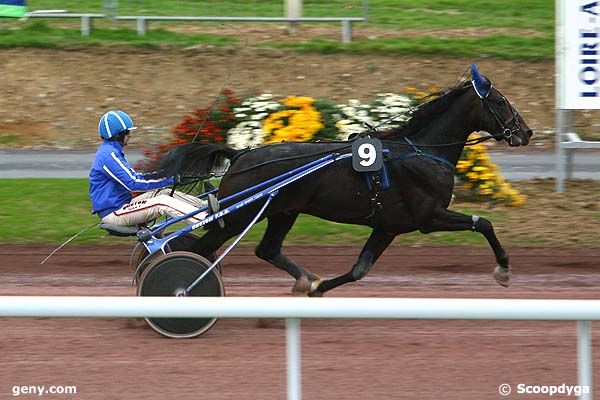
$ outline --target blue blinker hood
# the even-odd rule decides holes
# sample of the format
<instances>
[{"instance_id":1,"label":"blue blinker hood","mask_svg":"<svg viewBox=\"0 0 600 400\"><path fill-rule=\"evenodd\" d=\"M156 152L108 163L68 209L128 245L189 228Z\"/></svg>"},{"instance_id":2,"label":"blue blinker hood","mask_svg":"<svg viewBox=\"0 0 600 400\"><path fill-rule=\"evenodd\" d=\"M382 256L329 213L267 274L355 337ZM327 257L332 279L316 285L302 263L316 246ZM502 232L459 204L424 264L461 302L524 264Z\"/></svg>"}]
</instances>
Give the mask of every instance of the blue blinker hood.
<instances>
[{"instance_id":1,"label":"blue blinker hood","mask_svg":"<svg viewBox=\"0 0 600 400\"><path fill-rule=\"evenodd\" d=\"M472 84L478 96L482 99L486 98L489 94L491 90L492 86L491 82L483 76L480 73L477 68L476 64L471 64L471 70Z\"/></svg>"}]
</instances>

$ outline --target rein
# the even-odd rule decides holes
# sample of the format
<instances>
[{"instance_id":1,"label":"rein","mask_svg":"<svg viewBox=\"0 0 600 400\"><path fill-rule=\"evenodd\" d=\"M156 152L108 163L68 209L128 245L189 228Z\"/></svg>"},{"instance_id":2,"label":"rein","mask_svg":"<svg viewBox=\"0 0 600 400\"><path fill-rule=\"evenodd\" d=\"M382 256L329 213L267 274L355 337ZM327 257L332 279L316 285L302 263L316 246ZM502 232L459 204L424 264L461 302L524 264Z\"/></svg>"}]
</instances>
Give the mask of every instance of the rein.
<instances>
[{"instance_id":1,"label":"rein","mask_svg":"<svg viewBox=\"0 0 600 400\"><path fill-rule=\"evenodd\" d=\"M336 152L336 151L352 147L352 145L346 145L334 150L326 150L318 152L308 154L304 155L300 155L280 158L268 161L237 171L230 172L228 171L229 175L237 174L255 169L261 167L269 165L275 162L286 161L306 158L329 154ZM252 150L244 150L243 154L250 151ZM311 142L314 143L324 143L322 142ZM344 141L339 143L345 143Z\"/></svg>"},{"instance_id":2,"label":"rein","mask_svg":"<svg viewBox=\"0 0 600 400\"><path fill-rule=\"evenodd\" d=\"M502 132L501 134L497 134L476 138L472 139L468 139L464 141L453 142L442 144L418 144L419 147L427 147L431 148L456 146L458 145L471 146L487 141L494 138L500 138L504 137ZM382 142L391 142L397 144L408 146L412 146L411 144L388 140L382 140ZM405 139L409 139L409 137L404 137Z\"/></svg>"}]
</instances>

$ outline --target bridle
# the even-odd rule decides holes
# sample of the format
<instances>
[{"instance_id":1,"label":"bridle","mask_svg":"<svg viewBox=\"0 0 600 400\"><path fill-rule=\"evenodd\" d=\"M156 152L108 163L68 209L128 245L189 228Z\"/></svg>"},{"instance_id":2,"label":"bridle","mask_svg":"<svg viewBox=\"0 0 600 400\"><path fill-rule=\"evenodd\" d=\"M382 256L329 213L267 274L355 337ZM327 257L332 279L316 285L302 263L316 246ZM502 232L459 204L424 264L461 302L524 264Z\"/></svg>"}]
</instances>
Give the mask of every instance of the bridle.
<instances>
[{"instance_id":1,"label":"bridle","mask_svg":"<svg viewBox=\"0 0 600 400\"><path fill-rule=\"evenodd\" d=\"M472 84L476 93L481 100L482 109L489 111L497 123L501 128L501 132L489 136L498 139L504 139L509 142L513 139L512 138L521 128L519 120L520 116L518 112L506 98L502 96L503 101L507 103L511 109L511 116L503 122L502 121L498 113L490 103L488 96L491 91L491 87L485 96L482 96L473 82Z\"/></svg>"}]
</instances>

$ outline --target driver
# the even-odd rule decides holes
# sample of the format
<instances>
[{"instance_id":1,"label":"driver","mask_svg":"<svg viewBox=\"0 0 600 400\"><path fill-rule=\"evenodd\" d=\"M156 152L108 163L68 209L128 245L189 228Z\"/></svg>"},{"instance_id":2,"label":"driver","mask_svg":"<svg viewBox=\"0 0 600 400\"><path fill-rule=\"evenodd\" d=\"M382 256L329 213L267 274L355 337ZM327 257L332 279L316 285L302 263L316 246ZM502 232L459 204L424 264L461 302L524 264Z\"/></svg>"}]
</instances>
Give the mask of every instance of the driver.
<instances>
[{"instance_id":1,"label":"driver","mask_svg":"<svg viewBox=\"0 0 600 400\"><path fill-rule=\"evenodd\" d=\"M187 194L176 191L170 196L171 190L165 188L181 182L176 177L160 178L156 176L156 172L144 174L136 172L125 159L123 149L128 143L131 131L136 129L130 116L121 110L114 110L106 113L100 119L98 129L100 135L103 140L96 153L94 162L89 174L89 194L93 209L92 212L100 217L102 222L122 226L132 226L142 224L163 216L175 218L193 212L206 205L206 202ZM191 224L198 222L207 215L203 212L185 220ZM144 192L133 199L133 192Z\"/></svg>"}]
</instances>

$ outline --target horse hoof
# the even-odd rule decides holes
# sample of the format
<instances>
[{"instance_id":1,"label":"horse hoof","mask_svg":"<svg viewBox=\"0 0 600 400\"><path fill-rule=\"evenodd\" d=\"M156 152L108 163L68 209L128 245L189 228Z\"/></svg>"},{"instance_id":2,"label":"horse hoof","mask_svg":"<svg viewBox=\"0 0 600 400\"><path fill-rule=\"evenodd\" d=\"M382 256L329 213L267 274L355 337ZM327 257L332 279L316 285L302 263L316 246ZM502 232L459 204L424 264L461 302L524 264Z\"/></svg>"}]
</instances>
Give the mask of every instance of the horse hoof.
<instances>
[{"instance_id":1,"label":"horse hoof","mask_svg":"<svg viewBox=\"0 0 600 400\"><path fill-rule=\"evenodd\" d=\"M512 273L510 267L495 266L497 267L494 270L493 276L499 285L503 286L504 287L509 287Z\"/></svg>"},{"instance_id":2,"label":"horse hoof","mask_svg":"<svg viewBox=\"0 0 600 400\"><path fill-rule=\"evenodd\" d=\"M317 278L311 280L306 276L301 276L296 282L296 283L292 289L292 293L297 294L308 294L315 291L321 283L321 279Z\"/></svg>"},{"instance_id":3,"label":"horse hoof","mask_svg":"<svg viewBox=\"0 0 600 400\"><path fill-rule=\"evenodd\" d=\"M322 281L321 279L316 279L311 282L310 291L307 293L309 297L322 297L324 292L318 291L318 289Z\"/></svg>"},{"instance_id":4,"label":"horse hoof","mask_svg":"<svg viewBox=\"0 0 600 400\"><path fill-rule=\"evenodd\" d=\"M297 279L295 284L292 289L292 293L295 294L304 294L309 292L310 290L310 282L306 276L302 276L298 279Z\"/></svg>"}]
</instances>

